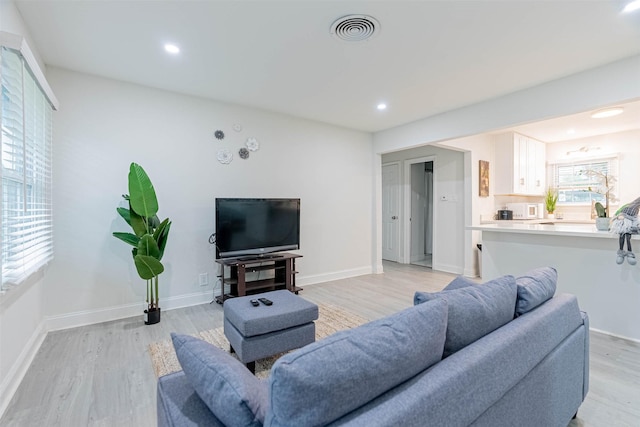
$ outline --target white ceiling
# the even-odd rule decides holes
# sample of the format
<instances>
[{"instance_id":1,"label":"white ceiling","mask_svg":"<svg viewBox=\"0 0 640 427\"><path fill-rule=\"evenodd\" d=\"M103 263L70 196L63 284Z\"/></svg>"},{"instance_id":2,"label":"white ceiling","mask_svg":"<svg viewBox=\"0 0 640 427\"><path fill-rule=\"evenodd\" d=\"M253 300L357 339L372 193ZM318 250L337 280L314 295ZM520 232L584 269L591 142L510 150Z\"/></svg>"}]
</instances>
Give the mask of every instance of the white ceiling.
<instances>
[{"instance_id":1,"label":"white ceiling","mask_svg":"<svg viewBox=\"0 0 640 427\"><path fill-rule=\"evenodd\" d=\"M625 58L640 54L640 12L622 15L623 0L526 0L324 1L302 0L277 1L81 0L15 0L45 64L196 96L274 111L365 131L375 132L502 95ZM380 22L381 32L368 42L341 42L329 34L332 21L351 13L372 15ZM183 50L178 56L169 56L162 50L165 42L175 42ZM384 112L377 111L375 107L382 100L390 106ZM527 128L527 134L547 141L534 133L534 128Z\"/></svg>"}]
</instances>

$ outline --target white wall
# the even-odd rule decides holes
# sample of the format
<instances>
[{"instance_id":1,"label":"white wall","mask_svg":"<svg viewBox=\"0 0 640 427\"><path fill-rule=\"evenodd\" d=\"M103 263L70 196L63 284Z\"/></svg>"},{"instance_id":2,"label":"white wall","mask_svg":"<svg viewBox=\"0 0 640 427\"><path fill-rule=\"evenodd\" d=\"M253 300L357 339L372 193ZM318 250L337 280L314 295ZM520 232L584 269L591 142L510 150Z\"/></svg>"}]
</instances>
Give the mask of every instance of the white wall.
<instances>
[{"instance_id":1,"label":"white wall","mask_svg":"<svg viewBox=\"0 0 640 427\"><path fill-rule=\"evenodd\" d=\"M0 3L0 31L8 32L14 34L24 37L40 67L44 73L45 65L29 32L18 10L15 6L12 0L2 0Z\"/></svg>"},{"instance_id":2,"label":"white wall","mask_svg":"<svg viewBox=\"0 0 640 427\"><path fill-rule=\"evenodd\" d=\"M471 154L471 161L470 170L465 171L465 179L469 179L472 183L470 204L472 212L470 225L476 225L480 224L480 219L495 214L494 197L495 173L494 150L493 138L489 135L477 135L475 136L456 139L443 142L437 145L444 147L450 147L458 150L469 151ZM479 197L479 160L488 161L490 174L489 181L489 197Z\"/></svg>"},{"instance_id":3,"label":"white wall","mask_svg":"<svg viewBox=\"0 0 640 427\"><path fill-rule=\"evenodd\" d=\"M411 171L405 171L404 161L430 156L435 156L434 167L434 191L436 199L434 205L433 269L443 271L461 274L464 270L464 214L465 210L464 195L464 158L463 153L429 145L382 155L382 163L401 161L401 176L405 177ZM403 231L401 233L400 243L401 253L401 258L405 257L404 250L405 244ZM404 213L401 218L401 230L405 228ZM448 197L449 201L442 201L438 198L444 195ZM404 190L401 197L404 205Z\"/></svg>"},{"instance_id":4,"label":"white wall","mask_svg":"<svg viewBox=\"0 0 640 427\"><path fill-rule=\"evenodd\" d=\"M640 54L603 66L575 74L511 94L416 121L412 123L383 131L374 134L374 153L387 153L431 143L480 134L523 124L591 110L617 103L640 99Z\"/></svg>"},{"instance_id":5,"label":"white wall","mask_svg":"<svg viewBox=\"0 0 640 427\"><path fill-rule=\"evenodd\" d=\"M135 161L143 166L154 183L160 204L159 217L170 217L173 223L164 259L166 270L160 277L160 306L166 308L212 300L212 288L198 286L198 273L208 273L212 283L217 273L213 248L207 241L214 228L214 201L216 197L301 197L301 259L297 263L300 285L372 272L372 192L371 135L289 117L161 91L58 69L50 68L49 80L62 106L55 117L54 190L56 256L46 278L46 310L52 329L128 315L141 315L144 298L144 283L135 272L128 247L111 236L111 232L128 229L115 210L127 188L129 162ZM246 160L239 159L237 151L248 137L256 137L262 146ZM220 147L230 148L236 156L231 164L223 165L215 160ZM218 142L212 134L217 129L223 130L228 137ZM244 130L235 133L231 126L241 123Z\"/></svg>"},{"instance_id":6,"label":"white wall","mask_svg":"<svg viewBox=\"0 0 640 427\"><path fill-rule=\"evenodd\" d=\"M467 163L465 163L465 199L466 205L472 208L465 211L465 226L476 225L480 224L481 218L491 218L495 212L494 190L495 180L495 162L493 138L489 135L478 135L442 142L440 146L464 150L467 154ZM468 276L480 276L480 253L476 245L482 241L482 233L478 231L465 230L464 252L465 266L464 274ZM489 161L489 197L479 197L479 160Z\"/></svg>"}]
</instances>

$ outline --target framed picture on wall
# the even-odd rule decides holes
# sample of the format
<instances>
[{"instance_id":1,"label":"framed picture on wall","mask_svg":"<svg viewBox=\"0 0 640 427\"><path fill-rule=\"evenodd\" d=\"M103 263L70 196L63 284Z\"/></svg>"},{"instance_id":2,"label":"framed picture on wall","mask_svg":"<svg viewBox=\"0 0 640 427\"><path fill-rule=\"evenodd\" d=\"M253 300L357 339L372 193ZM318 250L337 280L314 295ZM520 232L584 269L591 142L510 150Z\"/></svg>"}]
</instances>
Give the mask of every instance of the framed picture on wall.
<instances>
[{"instance_id":1,"label":"framed picture on wall","mask_svg":"<svg viewBox=\"0 0 640 427\"><path fill-rule=\"evenodd\" d=\"M481 160L479 162L479 197L489 197L489 162Z\"/></svg>"}]
</instances>

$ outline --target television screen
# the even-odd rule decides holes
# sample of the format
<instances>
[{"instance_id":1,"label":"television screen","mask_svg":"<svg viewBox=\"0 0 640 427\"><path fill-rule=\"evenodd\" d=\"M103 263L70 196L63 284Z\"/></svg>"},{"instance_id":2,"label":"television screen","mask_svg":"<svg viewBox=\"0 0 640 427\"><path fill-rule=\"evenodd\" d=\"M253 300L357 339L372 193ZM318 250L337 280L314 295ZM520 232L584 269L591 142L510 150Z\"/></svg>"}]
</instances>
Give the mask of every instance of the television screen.
<instances>
[{"instance_id":1,"label":"television screen","mask_svg":"<svg viewBox=\"0 0 640 427\"><path fill-rule=\"evenodd\" d=\"M248 255L259 255L281 251L299 249L300 219L300 199L257 199L235 198L216 198L216 246L218 258Z\"/></svg>"}]
</instances>

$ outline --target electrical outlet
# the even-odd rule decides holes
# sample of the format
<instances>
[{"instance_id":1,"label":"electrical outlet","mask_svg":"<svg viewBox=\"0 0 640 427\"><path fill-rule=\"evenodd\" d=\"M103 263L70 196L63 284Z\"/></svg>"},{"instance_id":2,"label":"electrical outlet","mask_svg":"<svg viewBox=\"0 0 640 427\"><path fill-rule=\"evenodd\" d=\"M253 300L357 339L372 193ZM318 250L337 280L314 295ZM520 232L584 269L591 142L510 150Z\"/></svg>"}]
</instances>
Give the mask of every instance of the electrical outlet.
<instances>
[{"instance_id":1,"label":"electrical outlet","mask_svg":"<svg viewBox=\"0 0 640 427\"><path fill-rule=\"evenodd\" d=\"M199 276L199 285L202 286L207 286L208 284L208 273L201 273Z\"/></svg>"}]
</instances>

